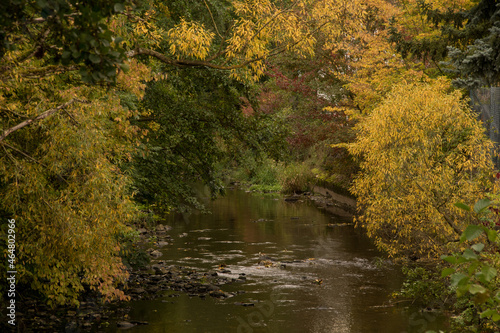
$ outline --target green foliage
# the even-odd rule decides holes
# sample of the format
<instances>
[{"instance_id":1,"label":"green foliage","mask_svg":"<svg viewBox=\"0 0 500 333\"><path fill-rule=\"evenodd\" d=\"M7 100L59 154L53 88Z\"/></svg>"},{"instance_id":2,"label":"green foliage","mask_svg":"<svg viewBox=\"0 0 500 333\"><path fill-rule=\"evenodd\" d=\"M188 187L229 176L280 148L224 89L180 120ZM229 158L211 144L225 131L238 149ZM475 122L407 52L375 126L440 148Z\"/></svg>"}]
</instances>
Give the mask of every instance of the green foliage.
<instances>
[{"instance_id":1,"label":"green foliage","mask_svg":"<svg viewBox=\"0 0 500 333\"><path fill-rule=\"evenodd\" d=\"M450 84L442 79L430 83L402 84L396 87L386 100L357 126L358 140L348 148L350 152L361 159L361 171L355 180L352 191L358 198L361 215L357 220L358 225L363 226L381 249L385 250L392 256L438 257L446 247L453 247L466 226L463 212L453 204L458 201L469 203L480 193L484 193L490 185L490 176L493 169L491 155L492 143L484 136L483 129L457 91L449 92Z\"/></svg>"},{"instance_id":2,"label":"green foliage","mask_svg":"<svg viewBox=\"0 0 500 333\"><path fill-rule=\"evenodd\" d=\"M257 164L250 181L252 185L249 189L259 192L278 192L282 190L281 185L279 181L280 174L282 171L281 164L271 159L267 159L258 164Z\"/></svg>"},{"instance_id":3,"label":"green foliage","mask_svg":"<svg viewBox=\"0 0 500 333\"><path fill-rule=\"evenodd\" d=\"M279 175L279 179L284 193L301 193L306 192L311 190L314 183L315 178L311 170L310 166L305 163L297 162L293 162L285 166L284 166L282 171Z\"/></svg>"},{"instance_id":4,"label":"green foliage","mask_svg":"<svg viewBox=\"0 0 500 333\"><path fill-rule=\"evenodd\" d=\"M146 267L150 262L150 257L146 251L139 246L140 237L138 232L133 230L127 232L123 232L118 235L118 240L121 245L120 255L124 264L129 268L138 269Z\"/></svg>"},{"instance_id":5,"label":"green foliage","mask_svg":"<svg viewBox=\"0 0 500 333\"><path fill-rule=\"evenodd\" d=\"M160 208L174 207L179 210L185 210L191 207L202 208L192 189L194 184L201 182L209 187L212 197L222 193L224 176L220 167L229 167L233 163L243 162L244 152L251 151L253 155L267 152L270 156L279 154L284 144L284 129L268 115L250 113L246 115L242 112L244 105L242 101L251 99L248 88L244 85L228 78L222 73L212 70L200 70L184 69L170 72L168 80L150 82L140 108L150 113L149 121L137 123L143 128L147 128L152 131L137 154L134 164L134 178L139 200L155 204Z\"/></svg>"},{"instance_id":6,"label":"green foliage","mask_svg":"<svg viewBox=\"0 0 500 333\"><path fill-rule=\"evenodd\" d=\"M451 45L457 45L470 42L470 36L466 36L459 30L463 28L466 21L466 14L464 8L458 11L453 8L436 8L436 5L423 1L412 1L410 6L405 7L405 14L409 16L413 16L418 20L422 22L423 27L406 26L410 24L403 19L393 18L390 27L390 41L394 43L398 52L405 58L413 57L425 61L432 61L437 62L446 58L447 52L447 47ZM397 27L400 23L405 27Z\"/></svg>"},{"instance_id":7,"label":"green foliage","mask_svg":"<svg viewBox=\"0 0 500 333\"><path fill-rule=\"evenodd\" d=\"M460 76L453 82L459 86L471 88L485 86L498 86L500 83L500 8L497 1L489 0L482 0L473 8L467 14L468 21L462 34L468 36L475 41L465 48L453 47L449 48L450 63Z\"/></svg>"},{"instance_id":8,"label":"green foliage","mask_svg":"<svg viewBox=\"0 0 500 333\"><path fill-rule=\"evenodd\" d=\"M118 70L123 64L125 57L125 51L122 47L121 38L113 33L108 25L111 16L123 11L130 1L98 0L86 1L66 0L40 1L26 0L5 0L0 5L0 60L4 55L6 51L21 51L19 57L5 66L0 68L0 75L14 76L8 71L23 61L32 57L44 60L43 67L62 65L67 66L76 66L71 70L79 70L82 78L85 82L114 81ZM31 70L38 72L44 68L35 69L31 68L22 74L29 75Z\"/></svg>"},{"instance_id":9,"label":"green foliage","mask_svg":"<svg viewBox=\"0 0 500 333\"><path fill-rule=\"evenodd\" d=\"M397 297L401 297L412 300L412 304L423 307L438 308L444 308L444 301L450 297L452 293L448 289L444 282L441 278L439 270L434 267L427 268L420 266L413 267L407 266L403 266L403 273L405 276L405 281L402 286L400 291L396 295Z\"/></svg>"},{"instance_id":10,"label":"green foliage","mask_svg":"<svg viewBox=\"0 0 500 333\"><path fill-rule=\"evenodd\" d=\"M312 171L315 176L317 185L331 189L340 194L350 195L349 189L352 184L352 177L359 171L359 167L358 163L349 152L345 148L341 148L326 146L322 143L318 143L317 145L313 146L310 152L309 157L306 161L311 167Z\"/></svg>"},{"instance_id":11,"label":"green foliage","mask_svg":"<svg viewBox=\"0 0 500 333\"><path fill-rule=\"evenodd\" d=\"M482 332L493 332L499 330L500 312L500 290L498 286L499 279L497 273L500 268L500 258L499 253L500 238L495 228L498 224L498 194L493 201L486 199L481 200L476 203L473 210L478 219L477 224L469 224L461 236L461 243L466 243L470 246L463 251L450 255L443 255L442 259L451 265L441 271L443 277L449 276L451 285L458 298L472 299L474 311L470 308L463 310L462 318L470 318L464 322L473 322L480 327Z\"/></svg>"},{"instance_id":12,"label":"green foliage","mask_svg":"<svg viewBox=\"0 0 500 333\"><path fill-rule=\"evenodd\" d=\"M457 10L455 3L449 3L447 7L439 8L432 6L431 2L417 1L414 15L420 16L422 20L426 20L426 26L420 34L413 31L408 31L408 26L398 28L396 19L392 22L390 39L404 58L414 57L433 64L438 67L441 74L445 71L455 78L454 82L457 86L471 88L481 86L496 86L499 82L499 58L500 50L499 36L500 8L496 0L482 0L480 1L470 1L471 6L465 6ZM445 67L441 70L440 65Z\"/></svg>"}]
</instances>

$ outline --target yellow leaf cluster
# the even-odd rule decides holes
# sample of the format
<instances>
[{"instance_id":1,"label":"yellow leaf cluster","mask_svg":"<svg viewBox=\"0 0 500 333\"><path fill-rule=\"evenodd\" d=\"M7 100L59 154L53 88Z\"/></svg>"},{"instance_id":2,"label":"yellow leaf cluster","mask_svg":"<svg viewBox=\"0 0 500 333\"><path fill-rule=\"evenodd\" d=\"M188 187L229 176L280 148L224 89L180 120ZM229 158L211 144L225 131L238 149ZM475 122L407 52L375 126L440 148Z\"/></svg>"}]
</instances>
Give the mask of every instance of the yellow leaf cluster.
<instances>
[{"instance_id":1,"label":"yellow leaf cluster","mask_svg":"<svg viewBox=\"0 0 500 333\"><path fill-rule=\"evenodd\" d=\"M212 42L215 36L215 34L207 29L201 24L197 22L189 21L182 19L180 23L166 33L168 34L170 45L170 52L178 58L187 57L199 59L203 60L208 56Z\"/></svg>"},{"instance_id":2,"label":"yellow leaf cluster","mask_svg":"<svg viewBox=\"0 0 500 333\"><path fill-rule=\"evenodd\" d=\"M156 21L151 19L157 14L155 9L149 9L148 11L144 12L141 16L137 18L134 25L133 34L134 35L129 37L145 47L158 47L163 40L165 32L162 28L156 24Z\"/></svg>"},{"instance_id":3,"label":"yellow leaf cluster","mask_svg":"<svg viewBox=\"0 0 500 333\"><path fill-rule=\"evenodd\" d=\"M145 82L151 81L152 76L151 69L144 64L140 63L135 59L130 59L127 63L129 67L128 73L124 73L122 70L118 75L117 80L117 86L124 91L128 91L134 94L139 99L143 97L145 88L146 86Z\"/></svg>"}]
</instances>

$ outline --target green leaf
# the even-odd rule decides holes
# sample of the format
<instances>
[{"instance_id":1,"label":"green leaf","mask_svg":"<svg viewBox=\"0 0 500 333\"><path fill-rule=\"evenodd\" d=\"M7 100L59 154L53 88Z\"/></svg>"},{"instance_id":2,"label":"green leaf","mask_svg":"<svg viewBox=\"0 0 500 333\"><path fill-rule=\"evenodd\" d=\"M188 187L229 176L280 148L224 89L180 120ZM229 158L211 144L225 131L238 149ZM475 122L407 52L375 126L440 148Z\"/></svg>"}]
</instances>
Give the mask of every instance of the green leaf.
<instances>
[{"instance_id":1,"label":"green leaf","mask_svg":"<svg viewBox=\"0 0 500 333\"><path fill-rule=\"evenodd\" d=\"M460 202L456 202L454 205L459 208L466 211L470 211L471 210L470 206L469 206L465 204Z\"/></svg>"},{"instance_id":2,"label":"green leaf","mask_svg":"<svg viewBox=\"0 0 500 333\"><path fill-rule=\"evenodd\" d=\"M496 230L492 229L487 229L486 231L488 238L489 241L491 242L495 242L497 240L498 236L498 232Z\"/></svg>"},{"instance_id":3,"label":"green leaf","mask_svg":"<svg viewBox=\"0 0 500 333\"><path fill-rule=\"evenodd\" d=\"M89 60L93 63L97 64L101 62L101 58L98 56L94 54L90 54L89 56Z\"/></svg>"},{"instance_id":4,"label":"green leaf","mask_svg":"<svg viewBox=\"0 0 500 333\"><path fill-rule=\"evenodd\" d=\"M487 282L491 281L497 274L497 272L495 268L488 266L484 266L481 271L484 277Z\"/></svg>"},{"instance_id":5,"label":"green leaf","mask_svg":"<svg viewBox=\"0 0 500 333\"><path fill-rule=\"evenodd\" d=\"M455 269L450 267L451 268L446 268L442 270L441 275L442 277L446 277L454 273L455 273L456 270Z\"/></svg>"},{"instance_id":6,"label":"green leaf","mask_svg":"<svg viewBox=\"0 0 500 333\"><path fill-rule=\"evenodd\" d=\"M470 241L480 236L484 231L480 226L476 225L468 225L461 237L461 240L462 242L466 240Z\"/></svg>"},{"instance_id":7,"label":"green leaf","mask_svg":"<svg viewBox=\"0 0 500 333\"><path fill-rule=\"evenodd\" d=\"M38 7L39 5L42 8L48 7L49 6L48 1L44 0L37 0Z\"/></svg>"},{"instance_id":8,"label":"green leaf","mask_svg":"<svg viewBox=\"0 0 500 333\"><path fill-rule=\"evenodd\" d=\"M125 63L123 63L119 65L122 70L126 73L128 73L130 69L129 65Z\"/></svg>"},{"instance_id":9,"label":"green leaf","mask_svg":"<svg viewBox=\"0 0 500 333\"><path fill-rule=\"evenodd\" d=\"M494 310L492 309L488 309L486 310L481 313L480 314L480 318L483 318L487 317L488 318L492 316L496 313L498 313Z\"/></svg>"},{"instance_id":10,"label":"green leaf","mask_svg":"<svg viewBox=\"0 0 500 333\"><path fill-rule=\"evenodd\" d=\"M116 13L117 12L119 13L124 11L125 9L124 5L121 3L117 3L114 5L114 9Z\"/></svg>"},{"instance_id":11,"label":"green leaf","mask_svg":"<svg viewBox=\"0 0 500 333\"><path fill-rule=\"evenodd\" d=\"M457 263L457 258L454 256L447 256L443 255L442 254L441 259L450 263L453 264Z\"/></svg>"},{"instance_id":12,"label":"green leaf","mask_svg":"<svg viewBox=\"0 0 500 333\"><path fill-rule=\"evenodd\" d=\"M465 284L469 279L470 278L466 275L462 273L456 273L451 276L451 280L450 281L452 286L456 287L456 286Z\"/></svg>"},{"instance_id":13,"label":"green leaf","mask_svg":"<svg viewBox=\"0 0 500 333\"><path fill-rule=\"evenodd\" d=\"M484 293L488 290L482 286L477 284L474 284L469 287L469 291L471 294Z\"/></svg>"},{"instance_id":14,"label":"green leaf","mask_svg":"<svg viewBox=\"0 0 500 333\"><path fill-rule=\"evenodd\" d=\"M475 205L474 206L474 211L477 215L478 214L484 211L491 203L492 202L488 199L482 199L478 201L477 201Z\"/></svg>"},{"instance_id":15,"label":"green leaf","mask_svg":"<svg viewBox=\"0 0 500 333\"><path fill-rule=\"evenodd\" d=\"M470 247L475 251L478 252L480 252L484 249L485 245L482 243L477 243Z\"/></svg>"},{"instance_id":16,"label":"green leaf","mask_svg":"<svg viewBox=\"0 0 500 333\"><path fill-rule=\"evenodd\" d=\"M470 249L466 249L462 255L462 257L469 260L470 259L477 259L478 256L477 255L474 251Z\"/></svg>"}]
</instances>

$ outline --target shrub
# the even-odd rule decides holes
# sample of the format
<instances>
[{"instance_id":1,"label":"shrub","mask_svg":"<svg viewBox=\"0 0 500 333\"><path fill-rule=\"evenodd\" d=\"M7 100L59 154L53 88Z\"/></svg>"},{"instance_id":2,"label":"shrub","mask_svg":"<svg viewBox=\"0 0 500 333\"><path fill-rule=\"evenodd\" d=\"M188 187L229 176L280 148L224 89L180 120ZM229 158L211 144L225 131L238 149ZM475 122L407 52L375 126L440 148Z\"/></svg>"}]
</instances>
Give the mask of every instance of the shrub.
<instances>
[{"instance_id":1,"label":"shrub","mask_svg":"<svg viewBox=\"0 0 500 333\"><path fill-rule=\"evenodd\" d=\"M310 190L313 182L315 178L310 168L307 164L303 163L292 163L283 168L279 175L279 179L282 187L282 192L287 193L300 193L305 192Z\"/></svg>"},{"instance_id":2,"label":"shrub","mask_svg":"<svg viewBox=\"0 0 500 333\"><path fill-rule=\"evenodd\" d=\"M498 332L500 319L500 291L499 284L500 280L497 273L500 268L500 239L497 228L500 224L500 198L498 194L489 196L494 200L485 199L478 201L474 206L472 223L466 227L460 239L461 243L469 245L466 249L448 256L441 256L451 266L442 270L442 276L450 276L450 283L458 298L465 306L458 309L462 312L457 318L456 324L462 327L473 325L482 332ZM456 204L466 211L472 211L471 207L461 204Z\"/></svg>"},{"instance_id":3,"label":"shrub","mask_svg":"<svg viewBox=\"0 0 500 333\"><path fill-rule=\"evenodd\" d=\"M396 87L373 113L356 125L357 141L349 146L349 152L362 159L360 172L353 184L352 191L358 198L361 214L357 219L357 224L364 227L380 248L386 251L392 256L438 257L444 246L454 247L466 225L464 214L453 204L458 201L470 203L490 186L490 175L493 167L491 158L492 142L483 135L484 129L471 112L459 91L451 91L449 82L441 78L433 82L413 84L403 83Z\"/></svg>"}]
</instances>

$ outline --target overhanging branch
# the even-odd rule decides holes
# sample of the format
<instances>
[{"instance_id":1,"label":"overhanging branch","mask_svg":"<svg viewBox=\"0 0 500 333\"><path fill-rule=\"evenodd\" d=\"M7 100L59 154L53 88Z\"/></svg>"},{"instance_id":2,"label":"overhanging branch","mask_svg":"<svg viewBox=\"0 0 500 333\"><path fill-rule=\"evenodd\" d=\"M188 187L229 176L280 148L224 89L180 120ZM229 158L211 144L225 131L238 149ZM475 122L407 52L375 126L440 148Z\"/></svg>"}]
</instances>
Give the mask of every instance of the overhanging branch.
<instances>
[{"instance_id":1,"label":"overhanging branch","mask_svg":"<svg viewBox=\"0 0 500 333\"><path fill-rule=\"evenodd\" d=\"M4 140L7 136L16 131L26 126L27 126L36 121L41 120L50 116L62 110L72 104L76 102L84 103L88 103L87 101L76 99L71 99L71 100L53 109L48 110L39 115L35 117L22 122L17 125L10 128L4 131L2 135L0 137L0 142Z\"/></svg>"},{"instance_id":2,"label":"overhanging branch","mask_svg":"<svg viewBox=\"0 0 500 333\"><path fill-rule=\"evenodd\" d=\"M141 55L146 55L154 57L164 63L176 66L204 67L222 70L231 70L238 69L244 67L253 62L255 62L263 59L263 57L247 60L239 64L226 66L222 65L215 64L208 61L195 60L179 59L173 59L166 56L156 51L148 49L141 48L137 48L134 50L129 51L125 54L130 58L135 57Z\"/></svg>"}]
</instances>

